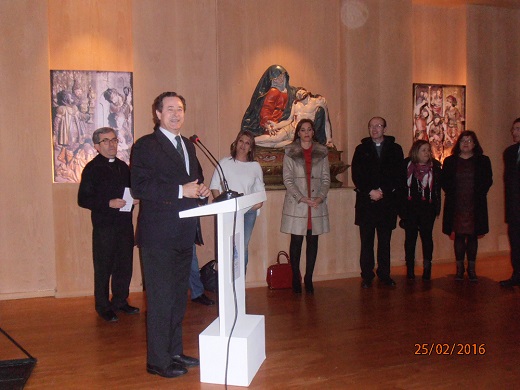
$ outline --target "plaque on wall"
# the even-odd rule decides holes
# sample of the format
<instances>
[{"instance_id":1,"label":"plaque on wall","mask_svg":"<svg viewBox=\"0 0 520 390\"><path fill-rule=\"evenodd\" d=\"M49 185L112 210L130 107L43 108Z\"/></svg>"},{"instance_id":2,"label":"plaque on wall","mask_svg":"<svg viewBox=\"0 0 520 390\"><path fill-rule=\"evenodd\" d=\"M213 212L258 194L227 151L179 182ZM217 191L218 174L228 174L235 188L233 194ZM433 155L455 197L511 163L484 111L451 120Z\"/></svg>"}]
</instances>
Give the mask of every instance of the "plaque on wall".
<instances>
[{"instance_id":1,"label":"plaque on wall","mask_svg":"<svg viewBox=\"0 0 520 390\"><path fill-rule=\"evenodd\" d=\"M133 116L133 81L131 72L87 71L63 70L50 70L51 88L52 144L53 168L53 182L58 183L79 183L81 179L81 174L85 165L97 155L91 138L94 131L101 127L110 127L115 130L119 141L117 157L129 164L131 147L134 141Z\"/></svg>"}]
</instances>

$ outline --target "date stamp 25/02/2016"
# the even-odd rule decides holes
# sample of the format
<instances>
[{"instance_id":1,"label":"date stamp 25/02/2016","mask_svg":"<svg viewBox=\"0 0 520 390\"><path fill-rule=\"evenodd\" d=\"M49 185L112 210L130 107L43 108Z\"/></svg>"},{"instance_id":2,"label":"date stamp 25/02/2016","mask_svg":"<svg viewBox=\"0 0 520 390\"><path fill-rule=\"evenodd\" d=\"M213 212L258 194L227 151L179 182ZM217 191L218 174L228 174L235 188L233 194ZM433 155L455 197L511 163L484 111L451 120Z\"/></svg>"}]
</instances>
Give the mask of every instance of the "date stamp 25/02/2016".
<instances>
[{"instance_id":1,"label":"date stamp 25/02/2016","mask_svg":"<svg viewBox=\"0 0 520 390\"><path fill-rule=\"evenodd\" d=\"M486 344L482 343L428 343L414 344L415 348L414 355L429 355L427 356L436 355L473 355L478 356L486 354Z\"/></svg>"}]
</instances>

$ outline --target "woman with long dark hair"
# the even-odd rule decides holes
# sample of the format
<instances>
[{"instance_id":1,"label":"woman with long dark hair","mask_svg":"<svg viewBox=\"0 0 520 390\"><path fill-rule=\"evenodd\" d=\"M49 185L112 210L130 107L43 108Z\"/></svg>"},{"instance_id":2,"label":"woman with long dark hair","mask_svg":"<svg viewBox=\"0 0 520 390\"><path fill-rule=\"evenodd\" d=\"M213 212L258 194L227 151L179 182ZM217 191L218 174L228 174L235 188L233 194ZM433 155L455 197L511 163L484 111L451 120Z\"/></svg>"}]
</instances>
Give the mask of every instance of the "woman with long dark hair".
<instances>
[{"instance_id":1,"label":"woman with long dark hair","mask_svg":"<svg viewBox=\"0 0 520 390\"><path fill-rule=\"evenodd\" d=\"M436 217L440 215L441 197L441 186L440 182L441 170L441 164L432 157L431 147L428 141L418 140L413 143L408 156L404 161L404 167L407 179L407 187L401 203L402 207L400 213L401 221L400 226L405 229L405 256L407 268L407 279L412 280L416 278L414 270L416 245L418 234L421 238L423 257L423 280L431 280L431 275L433 248L433 228Z\"/></svg>"},{"instance_id":2,"label":"woman with long dark hair","mask_svg":"<svg viewBox=\"0 0 520 390\"><path fill-rule=\"evenodd\" d=\"M475 132L467 130L460 134L450 156L444 160L441 182L445 195L445 199L443 219L443 233L448 235L454 239L454 246L456 261L456 275L455 280L463 280L465 268L464 261L466 256L468 261L467 270L469 281L478 282L475 265L478 246L478 237L489 232L487 201L487 194L492 184L492 171L490 159L484 154Z\"/></svg>"},{"instance_id":3,"label":"woman with long dark hair","mask_svg":"<svg viewBox=\"0 0 520 390\"><path fill-rule=\"evenodd\" d=\"M255 137L253 133L247 130L239 131L239 133L231 146L231 156L224 158L219 162L224 173L230 189L247 195L265 190L264 185L262 169L257 161L255 161ZM258 210L262 207L263 203L258 203L244 214L244 266L246 272L248 263L248 246L257 217ZM222 192L225 187L216 169L211 180L210 187L214 199Z\"/></svg>"},{"instance_id":4,"label":"woman with long dark hair","mask_svg":"<svg viewBox=\"0 0 520 390\"><path fill-rule=\"evenodd\" d=\"M290 249L290 258L293 275L292 289L296 293L301 293L300 257L304 236L306 240L306 270L304 278L306 292L310 294L314 293L312 277L317 256L319 235L329 231L329 223L326 199L330 186L330 172L327 147L316 142L314 123L311 119L302 119L297 125L293 142L285 147L285 154L283 164L283 180L287 190L285 196L282 214L281 227L281 232L291 234Z\"/></svg>"}]
</instances>

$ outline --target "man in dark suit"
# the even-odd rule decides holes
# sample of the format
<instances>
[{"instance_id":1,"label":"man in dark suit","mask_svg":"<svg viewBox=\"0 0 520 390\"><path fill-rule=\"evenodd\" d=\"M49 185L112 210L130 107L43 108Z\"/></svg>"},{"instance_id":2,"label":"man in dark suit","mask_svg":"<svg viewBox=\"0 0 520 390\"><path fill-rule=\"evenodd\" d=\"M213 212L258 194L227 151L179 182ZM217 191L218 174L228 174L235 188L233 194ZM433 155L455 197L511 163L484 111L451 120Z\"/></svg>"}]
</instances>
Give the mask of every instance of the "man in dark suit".
<instances>
[{"instance_id":1,"label":"man in dark suit","mask_svg":"<svg viewBox=\"0 0 520 390\"><path fill-rule=\"evenodd\" d=\"M510 279L501 281L500 285L504 287L520 286L520 117L513 122L511 132L514 144L505 149L503 156L504 162L505 205L506 210L506 223L508 223L508 231L511 253L511 261L513 269L513 273Z\"/></svg>"},{"instance_id":2,"label":"man in dark suit","mask_svg":"<svg viewBox=\"0 0 520 390\"><path fill-rule=\"evenodd\" d=\"M395 137L385 135L387 125L385 118L375 117L368 122L369 137L362 139L361 144L356 147L351 166L352 179L356 188L355 223L359 226L361 242L360 264L363 289L371 287L375 275L373 269L375 265L374 252L374 241L376 231L378 239L377 260L377 276L382 283L389 286L395 286L395 282L390 276L390 244L392 232L396 227L398 194L405 181L403 166L403 152L401 146L395 142Z\"/></svg>"},{"instance_id":3,"label":"man in dark suit","mask_svg":"<svg viewBox=\"0 0 520 390\"><path fill-rule=\"evenodd\" d=\"M183 97L174 92L164 92L156 98L153 105L155 124L154 132L139 139L132 148L131 173L133 196L141 201L136 238L141 251L146 286L147 306L147 372L165 377L174 377L187 373L186 367L199 366L198 359L183 355L182 332L182 321L186 310L188 282L196 232L196 218L179 219L179 212L185 210L197 207L197 199L208 197L210 193L209 189L200 181L199 168L194 146L188 139L179 135L183 124L186 105Z\"/></svg>"},{"instance_id":4,"label":"man in dark suit","mask_svg":"<svg viewBox=\"0 0 520 390\"><path fill-rule=\"evenodd\" d=\"M100 317L108 322L118 322L117 311L121 311L127 314L139 314L139 308L128 305L129 288L133 270L133 258L134 236L132 217L132 209L125 211L120 210L127 204L123 197L126 187L130 188L130 172L126 163L116 157L118 148L118 138L114 129L105 126L94 131L92 141L99 154L84 167L78 193L78 206L91 210L93 251L95 308ZM110 283L112 287L112 300L109 299ZM138 200L134 200L132 204L137 204Z\"/></svg>"}]
</instances>

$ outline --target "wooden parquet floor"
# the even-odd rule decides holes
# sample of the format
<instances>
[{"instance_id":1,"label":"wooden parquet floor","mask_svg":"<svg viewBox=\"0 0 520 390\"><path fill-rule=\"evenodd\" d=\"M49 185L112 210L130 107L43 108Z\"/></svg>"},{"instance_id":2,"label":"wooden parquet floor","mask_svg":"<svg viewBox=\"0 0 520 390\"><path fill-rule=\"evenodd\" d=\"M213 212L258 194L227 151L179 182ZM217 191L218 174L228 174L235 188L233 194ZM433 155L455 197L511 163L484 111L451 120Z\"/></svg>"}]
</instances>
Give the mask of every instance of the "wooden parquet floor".
<instances>
[{"instance_id":1,"label":"wooden parquet floor","mask_svg":"<svg viewBox=\"0 0 520 390\"><path fill-rule=\"evenodd\" d=\"M361 290L359 278L315 282L315 296L296 296L290 290L270 291L266 288L247 289L247 313L265 315L266 329L266 359L251 384L250 389L493 389L519 389L520 373L520 288L501 288L496 282L509 276L510 266L508 257L479 258L477 265L478 283L453 281L455 264L434 264L432 282L426 283L419 278L413 282L406 281L404 267L394 267L392 271L397 287L380 286L376 281L371 289ZM130 298L131 304L141 307L143 313L134 317L121 314L119 323L104 323L94 312L93 297L59 299L46 298L0 301L0 326L39 360L25 389L223 389L225 386L200 383L199 368L190 369L187 375L172 380L146 374L145 301L142 293L133 293ZM189 302L184 325L185 354L198 356L198 334L217 317L217 306L207 307ZM0 360L23 358L23 354L0 335Z\"/></svg>"}]
</instances>

